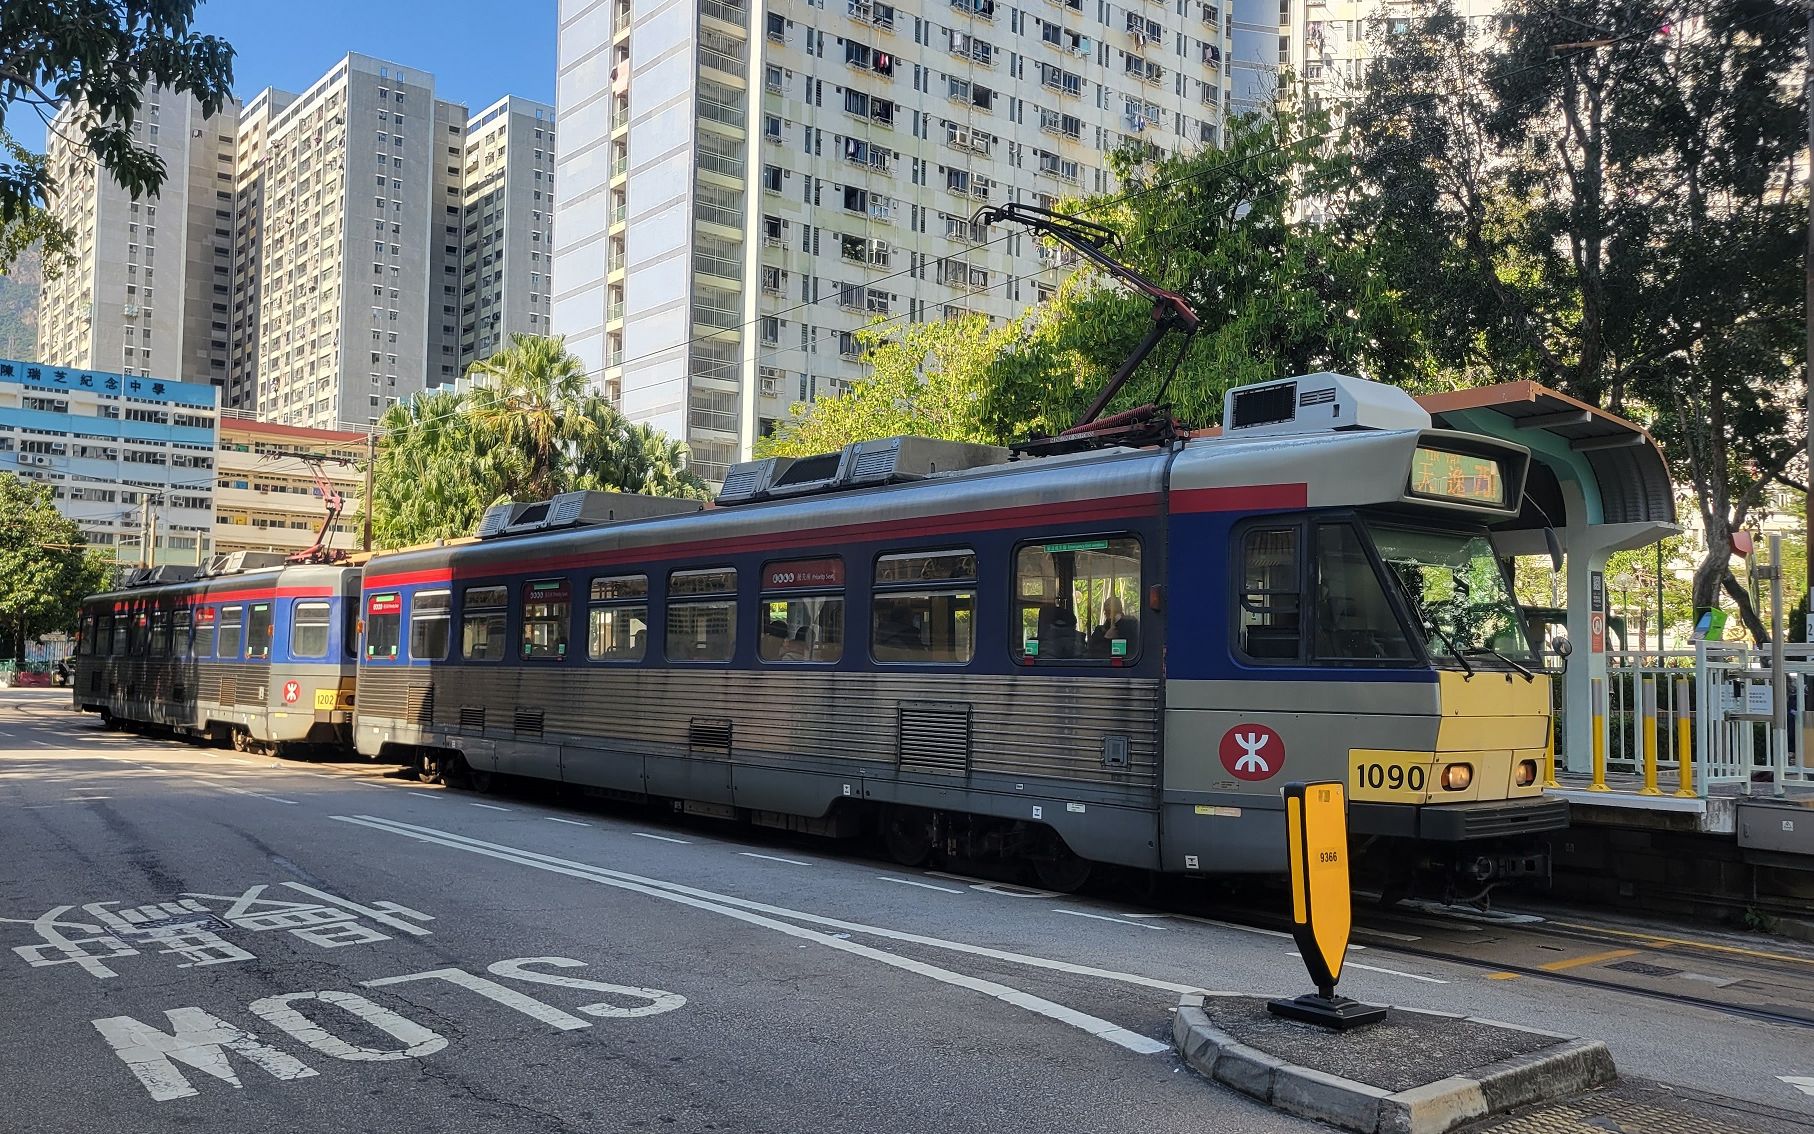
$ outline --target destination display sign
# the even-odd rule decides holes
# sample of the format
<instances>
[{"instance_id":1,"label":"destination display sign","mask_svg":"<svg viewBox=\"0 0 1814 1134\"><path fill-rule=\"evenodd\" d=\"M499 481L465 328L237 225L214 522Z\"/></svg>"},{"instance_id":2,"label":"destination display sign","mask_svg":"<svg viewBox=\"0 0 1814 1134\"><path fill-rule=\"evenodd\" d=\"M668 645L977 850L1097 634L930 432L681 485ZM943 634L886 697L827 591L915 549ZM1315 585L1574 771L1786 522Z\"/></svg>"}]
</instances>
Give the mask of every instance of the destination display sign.
<instances>
[{"instance_id":1,"label":"destination display sign","mask_svg":"<svg viewBox=\"0 0 1814 1134\"><path fill-rule=\"evenodd\" d=\"M764 571L763 586L764 591L810 589L842 586L844 582L843 562L839 557L817 559L795 560L767 564Z\"/></svg>"},{"instance_id":2,"label":"destination display sign","mask_svg":"<svg viewBox=\"0 0 1814 1134\"><path fill-rule=\"evenodd\" d=\"M397 592L373 593L368 600L368 613L373 615L392 614L400 613L401 607L400 594Z\"/></svg>"},{"instance_id":3,"label":"destination display sign","mask_svg":"<svg viewBox=\"0 0 1814 1134\"><path fill-rule=\"evenodd\" d=\"M1498 458L1420 446L1414 450L1410 478L1410 493L1420 497L1494 507L1508 506L1507 482L1502 463Z\"/></svg>"}]
</instances>

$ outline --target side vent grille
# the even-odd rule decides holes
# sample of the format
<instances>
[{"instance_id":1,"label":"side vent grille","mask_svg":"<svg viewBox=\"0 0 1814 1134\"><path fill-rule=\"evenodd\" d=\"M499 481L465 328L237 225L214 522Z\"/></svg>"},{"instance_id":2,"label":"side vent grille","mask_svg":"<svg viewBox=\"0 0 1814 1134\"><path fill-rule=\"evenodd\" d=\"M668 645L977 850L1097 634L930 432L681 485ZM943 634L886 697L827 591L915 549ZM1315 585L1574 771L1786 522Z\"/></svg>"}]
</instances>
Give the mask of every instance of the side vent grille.
<instances>
[{"instance_id":1,"label":"side vent grille","mask_svg":"<svg viewBox=\"0 0 1814 1134\"><path fill-rule=\"evenodd\" d=\"M407 688L405 703L405 722L421 727L432 725L434 700L434 687L430 685L418 685Z\"/></svg>"},{"instance_id":2,"label":"side vent grille","mask_svg":"<svg viewBox=\"0 0 1814 1134\"><path fill-rule=\"evenodd\" d=\"M898 709L897 763L899 770L957 777L968 776L971 753L971 707L968 703L914 701L900 703Z\"/></svg>"},{"instance_id":3,"label":"side vent grille","mask_svg":"<svg viewBox=\"0 0 1814 1134\"><path fill-rule=\"evenodd\" d=\"M223 706L234 704L237 686L236 676L222 676L218 680L216 703Z\"/></svg>"},{"instance_id":4,"label":"side vent grille","mask_svg":"<svg viewBox=\"0 0 1814 1134\"><path fill-rule=\"evenodd\" d=\"M884 476L891 471L894 463L895 455L892 450L873 450L859 454L851 471L853 479L864 480Z\"/></svg>"},{"instance_id":5,"label":"side vent grille","mask_svg":"<svg viewBox=\"0 0 1814 1134\"><path fill-rule=\"evenodd\" d=\"M514 709L513 726L516 736L539 736L543 735L544 710L523 708Z\"/></svg>"},{"instance_id":6,"label":"side vent grille","mask_svg":"<svg viewBox=\"0 0 1814 1134\"><path fill-rule=\"evenodd\" d=\"M728 473L723 483L720 496L740 500L753 494L760 478L761 469L759 465L751 463L736 466Z\"/></svg>"},{"instance_id":7,"label":"side vent grille","mask_svg":"<svg viewBox=\"0 0 1814 1134\"><path fill-rule=\"evenodd\" d=\"M688 742L691 750L728 754L731 748L733 727L731 720L719 718L690 718L688 730Z\"/></svg>"},{"instance_id":8,"label":"side vent grille","mask_svg":"<svg viewBox=\"0 0 1814 1134\"><path fill-rule=\"evenodd\" d=\"M486 710L485 706L462 706L459 711L459 719L460 727L464 730L481 731L485 728Z\"/></svg>"}]
</instances>

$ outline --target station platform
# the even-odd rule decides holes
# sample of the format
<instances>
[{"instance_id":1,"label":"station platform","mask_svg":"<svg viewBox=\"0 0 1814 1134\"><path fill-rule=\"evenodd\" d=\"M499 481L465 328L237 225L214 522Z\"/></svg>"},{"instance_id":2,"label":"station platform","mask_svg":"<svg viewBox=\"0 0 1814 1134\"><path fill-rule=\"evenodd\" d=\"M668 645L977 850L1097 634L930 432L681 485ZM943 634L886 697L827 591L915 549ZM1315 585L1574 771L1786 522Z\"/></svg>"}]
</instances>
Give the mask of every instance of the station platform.
<instances>
[{"instance_id":1,"label":"station platform","mask_svg":"<svg viewBox=\"0 0 1814 1134\"><path fill-rule=\"evenodd\" d=\"M1814 782L1787 781L1780 796L1771 782L1711 784L1700 794L1679 794L1677 784L1663 782L1659 794L1644 794L1641 775L1608 772L1604 790L1595 790L1590 776L1561 772L1549 794L1569 800L1571 815L1569 832L1552 840L1553 889L1561 897L1767 930L1814 941L1814 802Z\"/></svg>"}]
</instances>

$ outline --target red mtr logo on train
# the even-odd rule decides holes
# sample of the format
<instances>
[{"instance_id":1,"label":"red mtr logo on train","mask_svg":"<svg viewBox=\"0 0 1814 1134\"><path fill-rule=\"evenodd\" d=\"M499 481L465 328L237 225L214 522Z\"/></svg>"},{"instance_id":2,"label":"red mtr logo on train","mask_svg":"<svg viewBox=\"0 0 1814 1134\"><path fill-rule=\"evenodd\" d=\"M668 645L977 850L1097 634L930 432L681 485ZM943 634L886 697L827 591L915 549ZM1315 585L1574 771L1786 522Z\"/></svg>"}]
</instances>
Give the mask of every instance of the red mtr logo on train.
<instances>
[{"instance_id":1,"label":"red mtr logo on train","mask_svg":"<svg viewBox=\"0 0 1814 1134\"><path fill-rule=\"evenodd\" d=\"M1286 755L1284 741L1275 730L1264 724L1247 722L1233 726L1221 738L1218 751L1221 763L1232 776L1245 781L1257 781L1271 778L1283 768Z\"/></svg>"}]
</instances>

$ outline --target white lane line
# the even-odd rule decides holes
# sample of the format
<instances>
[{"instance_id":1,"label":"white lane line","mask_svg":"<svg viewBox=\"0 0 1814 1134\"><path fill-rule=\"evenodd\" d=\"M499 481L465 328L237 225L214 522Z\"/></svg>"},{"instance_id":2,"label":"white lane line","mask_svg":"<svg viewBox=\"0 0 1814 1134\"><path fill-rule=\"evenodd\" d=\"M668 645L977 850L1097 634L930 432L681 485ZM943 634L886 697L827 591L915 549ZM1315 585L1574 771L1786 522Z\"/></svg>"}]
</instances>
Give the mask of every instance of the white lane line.
<instances>
[{"instance_id":1,"label":"white lane line","mask_svg":"<svg viewBox=\"0 0 1814 1134\"><path fill-rule=\"evenodd\" d=\"M876 876L879 880L937 891L945 893L962 895L965 891L958 889L907 879L889 876Z\"/></svg>"},{"instance_id":2,"label":"white lane line","mask_svg":"<svg viewBox=\"0 0 1814 1134\"><path fill-rule=\"evenodd\" d=\"M382 788L388 785L381 783L358 779L350 781L363 786L370 786L376 788Z\"/></svg>"},{"instance_id":3,"label":"white lane line","mask_svg":"<svg viewBox=\"0 0 1814 1134\"><path fill-rule=\"evenodd\" d=\"M1782 1082L1792 1087L1806 1095L1814 1096L1814 1077L1808 1076L1796 1076L1780 1075L1776 1077Z\"/></svg>"},{"instance_id":4,"label":"white lane line","mask_svg":"<svg viewBox=\"0 0 1814 1134\"><path fill-rule=\"evenodd\" d=\"M798 866L810 866L812 863L753 852L737 852L742 856Z\"/></svg>"},{"instance_id":5,"label":"white lane line","mask_svg":"<svg viewBox=\"0 0 1814 1134\"><path fill-rule=\"evenodd\" d=\"M491 804L476 802L470 802L469 805L474 807L491 810L508 812L513 810L512 808Z\"/></svg>"},{"instance_id":6,"label":"white lane line","mask_svg":"<svg viewBox=\"0 0 1814 1134\"><path fill-rule=\"evenodd\" d=\"M336 820L619 888L718 914L858 956L959 987L969 989L1079 1029L1138 1054L1155 1054L1171 1051L1170 1045L1069 1007L1007 986L897 955L850 940L737 908L747 903L710 900L703 891L611 871L434 830L367 816L332 816Z\"/></svg>"},{"instance_id":7,"label":"white lane line","mask_svg":"<svg viewBox=\"0 0 1814 1134\"><path fill-rule=\"evenodd\" d=\"M1165 927L1132 920L1074 910L1062 909L1053 909L1052 912L1146 929L1163 930Z\"/></svg>"},{"instance_id":8,"label":"white lane line","mask_svg":"<svg viewBox=\"0 0 1814 1134\"><path fill-rule=\"evenodd\" d=\"M1347 962L1343 967L1387 975L1395 976L1425 983L1444 985L1451 982L1441 979L1402 971L1393 969L1363 964L1356 962ZM1301 959L1301 954L1291 950L1287 955Z\"/></svg>"},{"instance_id":9,"label":"white lane line","mask_svg":"<svg viewBox=\"0 0 1814 1134\"><path fill-rule=\"evenodd\" d=\"M297 801L290 800L279 797L259 794L258 798L282 804L291 805L297 805Z\"/></svg>"},{"instance_id":10,"label":"white lane line","mask_svg":"<svg viewBox=\"0 0 1814 1134\"><path fill-rule=\"evenodd\" d=\"M1186 921L1282 939L1291 940L1289 933L1215 919L1205 918L1192 915L1175 915Z\"/></svg>"},{"instance_id":11,"label":"white lane line","mask_svg":"<svg viewBox=\"0 0 1814 1134\"><path fill-rule=\"evenodd\" d=\"M691 845L691 840L677 838L645 832L632 832L637 836L672 843L686 845Z\"/></svg>"},{"instance_id":12,"label":"white lane line","mask_svg":"<svg viewBox=\"0 0 1814 1134\"><path fill-rule=\"evenodd\" d=\"M85 795L83 796L75 796L65 797L65 802L76 802L106 800L110 800L114 797L106 795Z\"/></svg>"},{"instance_id":13,"label":"white lane line","mask_svg":"<svg viewBox=\"0 0 1814 1134\"><path fill-rule=\"evenodd\" d=\"M1356 926L1352 932L1407 943L1412 943L1422 940L1420 936L1389 931L1368 927Z\"/></svg>"},{"instance_id":14,"label":"white lane line","mask_svg":"<svg viewBox=\"0 0 1814 1134\"><path fill-rule=\"evenodd\" d=\"M581 821L577 821L550 816L543 816L548 821L569 825L587 827L592 824Z\"/></svg>"}]
</instances>

